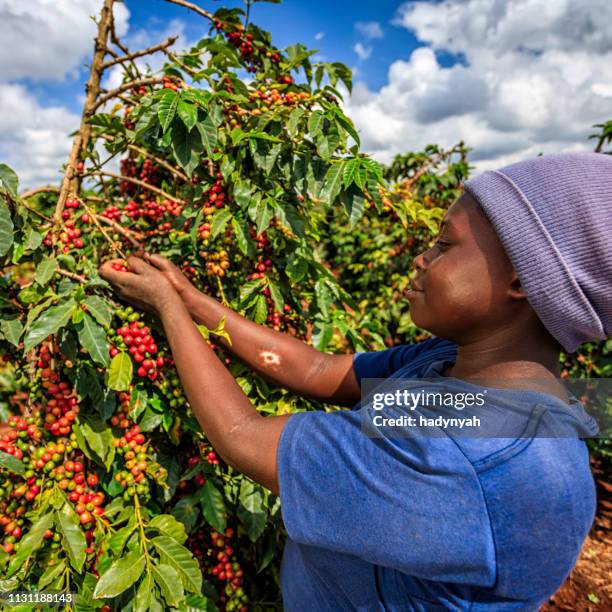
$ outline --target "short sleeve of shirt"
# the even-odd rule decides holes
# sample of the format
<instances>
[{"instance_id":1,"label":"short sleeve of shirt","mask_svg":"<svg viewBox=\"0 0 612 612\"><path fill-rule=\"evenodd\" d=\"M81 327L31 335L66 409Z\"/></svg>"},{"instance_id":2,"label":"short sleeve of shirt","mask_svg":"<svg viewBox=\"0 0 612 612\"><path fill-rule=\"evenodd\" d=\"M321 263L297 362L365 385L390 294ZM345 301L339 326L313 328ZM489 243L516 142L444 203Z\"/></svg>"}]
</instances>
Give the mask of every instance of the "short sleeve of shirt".
<instances>
[{"instance_id":1,"label":"short sleeve of shirt","mask_svg":"<svg viewBox=\"0 0 612 612\"><path fill-rule=\"evenodd\" d=\"M495 580L495 557L492 532L480 483L470 463L450 438L415 437L396 439L367 437L361 430L360 411L340 410L332 413L318 412L299 413L290 417L281 436L278 453L278 468L282 516L289 536L295 542L355 556L371 563L393 568L424 579L492 586Z\"/></svg>"},{"instance_id":2,"label":"short sleeve of shirt","mask_svg":"<svg viewBox=\"0 0 612 612\"><path fill-rule=\"evenodd\" d=\"M386 350L369 352L358 352L354 354L353 367L357 381L361 385L361 378L386 378L401 368L427 354L431 355L432 359L445 354L451 354L456 350L456 346L451 342L437 337L417 343L400 345Z\"/></svg>"}]
</instances>

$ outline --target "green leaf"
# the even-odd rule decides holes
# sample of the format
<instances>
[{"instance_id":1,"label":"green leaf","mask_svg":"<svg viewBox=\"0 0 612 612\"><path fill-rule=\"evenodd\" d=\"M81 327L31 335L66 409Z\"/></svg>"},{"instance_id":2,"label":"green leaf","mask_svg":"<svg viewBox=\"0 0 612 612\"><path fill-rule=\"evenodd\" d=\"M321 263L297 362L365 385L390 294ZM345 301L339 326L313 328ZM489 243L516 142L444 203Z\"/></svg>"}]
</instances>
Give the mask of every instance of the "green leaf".
<instances>
[{"instance_id":1,"label":"green leaf","mask_svg":"<svg viewBox=\"0 0 612 612\"><path fill-rule=\"evenodd\" d=\"M166 535L176 540L179 544L183 544L187 538L187 535L183 523L178 521L174 516L166 514L156 515L148 524L147 528L158 530L162 535Z\"/></svg>"},{"instance_id":2,"label":"green leaf","mask_svg":"<svg viewBox=\"0 0 612 612\"><path fill-rule=\"evenodd\" d=\"M9 470L9 471L23 476L26 471L26 466L22 461L10 454L2 451L0 451L0 467Z\"/></svg>"},{"instance_id":3,"label":"green leaf","mask_svg":"<svg viewBox=\"0 0 612 612\"><path fill-rule=\"evenodd\" d=\"M321 132L325 116L323 112L319 110L314 110L308 120L308 131L310 136L313 137L317 136Z\"/></svg>"},{"instance_id":4,"label":"green leaf","mask_svg":"<svg viewBox=\"0 0 612 612\"><path fill-rule=\"evenodd\" d=\"M12 319L4 319L0 321L0 330L4 336L7 341L14 346L18 346L20 338L23 331L23 325L19 319L14 318Z\"/></svg>"},{"instance_id":5,"label":"green leaf","mask_svg":"<svg viewBox=\"0 0 612 612\"><path fill-rule=\"evenodd\" d=\"M238 246L243 254L248 256L252 249L252 243L248 234L248 230L246 229L245 224L234 217L232 220L232 225Z\"/></svg>"},{"instance_id":6,"label":"green leaf","mask_svg":"<svg viewBox=\"0 0 612 612\"><path fill-rule=\"evenodd\" d=\"M275 308L278 312L282 312L284 304L284 299L281 291L277 284L268 278L268 286L270 290L270 294L274 303Z\"/></svg>"},{"instance_id":7,"label":"green leaf","mask_svg":"<svg viewBox=\"0 0 612 612\"><path fill-rule=\"evenodd\" d=\"M105 573L101 575L93 595L94 599L108 598L115 597L133 585L141 576L145 566L145 557L137 553L131 552L124 557L112 563L110 567Z\"/></svg>"},{"instance_id":8,"label":"green leaf","mask_svg":"<svg viewBox=\"0 0 612 612\"><path fill-rule=\"evenodd\" d=\"M263 279L254 279L247 282L240 287L239 292L240 301L243 308L245 303L263 284Z\"/></svg>"},{"instance_id":9,"label":"green leaf","mask_svg":"<svg viewBox=\"0 0 612 612\"><path fill-rule=\"evenodd\" d=\"M79 416L75 433L78 428L81 433L89 448L97 457L102 464L108 469L114 458L115 452L115 448L113 442L113 436L111 428L105 423L101 417L95 415Z\"/></svg>"},{"instance_id":10,"label":"green leaf","mask_svg":"<svg viewBox=\"0 0 612 612\"><path fill-rule=\"evenodd\" d=\"M268 518L267 513L263 504L263 495L262 488L254 483L250 480L245 478L241 484L239 497L240 505L238 511L238 515L246 528L247 534L254 543L262 534Z\"/></svg>"},{"instance_id":11,"label":"green leaf","mask_svg":"<svg viewBox=\"0 0 612 612\"><path fill-rule=\"evenodd\" d=\"M266 322L267 317L268 313L267 308L267 303L264 295L260 294L255 297L253 311L254 309L253 320L254 322L261 325Z\"/></svg>"},{"instance_id":12,"label":"green leaf","mask_svg":"<svg viewBox=\"0 0 612 612\"><path fill-rule=\"evenodd\" d=\"M124 549L127 541L136 528L136 524L135 515L132 515L128 524L114 533L107 541L108 546L116 556L122 555Z\"/></svg>"},{"instance_id":13,"label":"green leaf","mask_svg":"<svg viewBox=\"0 0 612 612\"><path fill-rule=\"evenodd\" d=\"M21 539L19 549L9 564L7 576L9 577L16 573L26 560L28 560L44 543L44 534L53 524L53 511L42 516L31 526L29 532Z\"/></svg>"},{"instance_id":14,"label":"green leaf","mask_svg":"<svg viewBox=\"0 0 612 612\"><path fill-rule=\"evenodd\" d=\"M261 199L255 203L255 206L249 207L248 212L250 217L256 225L256 229L257 235L261 235L268 227L270 222L274 215L274 208L268 204L268 201Z\"/></svg>"},{"instance_id":15,"label":"green leaf","mask_svg":"<svg viewBox=\"0 0 612 612\"><path fill-rule=\"evenodd\" d=\"M71 319L72 323L76 326L82 322L85 316L85 312L79 307L73 311Z\"/></svg>"},{"instance_id":16,"label":"green leaf","mask_svg":"<svg viewBox=\"0 0 612 612\"><path fill-rule=\"evenodd\" d=\"M83 320L78 329L78 335L80 343L88 352L93 360L97 363L106 367L109 363L109 348L105 331L89 314L85 314Z\"/></svg>"},{"instance_id":17,"label":"green leaf","mask_svg":"<svg viewBox=\"0 0 612 612\"><path fill-rule=\"evenodd\" d=\"M36 268L34 279L40 286L44 287L51 279L58 268L58 262L54 257L45 256Z\"/></svg>"},{"instance_id":18,"label":"green leaf","mask_svg":"<svg viewBox=\"0 0 612 612\"><path fill-rule=\"evenodd\" d=\"M171 90L167 90L162 96L158 103L157 111L159 120L162 128L163 133L166 133L176 113L177 106L179 99L179 94L175 91Z\"/></svg>"},{"instance_id":19,"label":"green leaf","mask_svg":"<svg viewBox=\"0 0 612 612\"><path fill-rule=\"evenodd\" d=\"M312 339L313 345L317 350L321 351L325 351L327 346L332 339L334 330L333 325L327 323L317 322L312 334Z\"/></svg>"},{"instance_id":20,"label":"green leaf","mask_svg":"<svg viewBox=\"0 0 612 612\"><path fill-rule=\"evenodd\" d=\"M318 154L326 160L329 160L338 146L340 140L338 130L335 123L324 133L320 133L316 139L316 145Z\"/></svg>"},{"instance_id":21,"label":"green leaf","mask_svg":"<svg viewBox=\"0 0 612 612\"><path fill-rule=\"evenodd\" d=\"M330 290L327 285L323 281L323 279L319 279L315 284L315 293L317 300L317 304L319 309L324 318L329 316L329 310L333 300L333 297Z\"/></svg>"},{"instance_id":22,"label":"green leaf","mask_svg":"<svg viewBox=\"0 0 612 612\"><path fill-rule=\"evenodd\" d=\"M62 549L66 552L72 566L76 572L80 572L85 561L86 555L85 550L87 546L85 536L80 526L79 518L70 503L65 503L60 510L56 511L55 517L55 521L58 528L63 537L62 542Z\"/></svg>"},{"instance_id":23,"label":"green leaf","mask_svg":"<svg viewBox=\"0 0 612 612\"><path fill-rule=\"evenodd\" d=\"M288 257L288 263L285 269L286 274L293 283L297 283L304 277L308 270L308 263L304 257L296 253L293 254Z\"/></svg>"},{"instance_id":24,"label":"green leaf","mask_svg":"<svg viewBox=\"0 0 612 612\"><path fill-rule=\"evenodd\" d=\"M201 489L198 496L201 504L203 515L207 522L217 530L221 532L225 530L226 526L226 518L225 516L226 510L222 494L209 479Z\"/></svg>"},{"instance_id":25,"label":"green leaf","mask_svg":"<svg viewBox=\"0 0 612 612\"><path fill-rule=\"evenodd\" d=\"M15 198L18 197L18 191L19 181L16 173L7 165L2 163L0 166L0 189L5 189L9 194Z\"/></svg>"},{"instance_id":26,"label":"green leaf","mask_svg":"<svg viewBox=\"0 0 612 612\"><path fill-rule=\"evenodd\" d=\"M356 174L358 173L361 163L360 158L354 158L349 160L344 164L343 179L344 188L346 189L354 182Z\"/></svg>"},{"instance_id":27,"label":"green leaf","mask_svg":"<svg viewBox=\"0 0 612 612\"><path fill-rule=\"evenodd\" d=\"M87 297L83 302L83 304L91 315L104 327L109 327L111 323L113 314L111 307L107 302L98 296L93 295Z\"/></svg>"},{"instance_id":28,"label":"green leaf","mask_svg":"<svg viewBox=\"0 0 612 612\"><path fill-rule=\"evenodd\" d=\"M140 386L135 386L132 390L131 395L129 413L131 419L136 420L145 409L147 405L148 396L146 390Z\"/></svg>"},{"instance_id":29,"label":"green leaf","mask_svg":"<svg viewBox=\"0 0 612 612\"><path fill-rule=\"evenodd\" d=\"M193 104L187 102L181 98L178 102L177 111L180 118L183 122L188 130L190 130L196 125L198 113L198 107Z\"/></svg>"},{"instance_id":30,"label":"green leaf","mask_svg":"<svg viewBox=\"0 0 612 612\"><path fill-rule=\"evenodd\" d=\"M163 419L163 415L162 414L151 409L148 405L143 412L140 420L138 424L142 432L147 432L152 430L159 426Z\"/></svg>"},{"instance_id":31,"label":"green leaf","mask_svg":"<svg viewBox=\"0 0 612 612\"><path fill-rule=\"evenodd\" d=\"M233 188L233 195L236 202L243 209L248 207L251 202L253 195L253 190L250 184L243 180L239 180L235 181Z\"/></svg>"},{"instance_id":32,"label":"green leaf","mask_svg":"<svg viewBox=\"0 0 612 612\"><path fill-rule=\"evenodd\" d=\"M191 495L180 498L171 511L172 513L184 526L187 531L191 531L198 519L200 512L199 507L194 502Z\"/></svg>"},{"instance_id":33,"label":"green leaf","mask_svg":"<svg viewBox=\"0 0 612 612\"><path fill-rule=\"evenodd\" d=\"M363 214L365 203L365 199L361 193L354 191L347 192L344 192L341 196L341 200L347 213L349 216L349 223L351 228L355 227L356 222L360 219Z\"/></svg>"},{"instance_id":34,"label":"green leaf","mask_svg":"<svg viewBox=\"0 0 612 612\"><path fill-rule=\"evenodd\" d=\"M13 242L14 228L9 208L3 198L0 198L0 256L4 256L9 250ZM4 165L0 164L0 168Z\"/></svg>"},{"instance_id":35,"label":"green leaf","mask_svg":"<svg viewBox=\"0 0 612 612\"><path fill-rule=\"evenodd\" d=\"M304 114L305 110L301 108L297 108L292 111L287 126L289 132L292 136L296 136L300 119L301 119Z\"/></svg>"},{"instance_id":36,"label":"green leaf","mask_svg":"<svg viewBox=\"0 0 612 612\"><path fill-rule=\"evenodd\" d=\"M154 585L153 575L147 573L140 584L136 594L135 612L149 612L152 608L152 601Z\"/></svg>"},{"instance_id":37,"label":"green leaf","mask_svg":"<svg viewBox=\"0 0 612 612\"><path fill-rule=\"evenodd\" d=\"M133 374L133 365L130 356L124 352L120 352L112 359L108 371L108 387L113 390L118 391L125 391L129 389Z\"/></svg>"},{"instance_id":38,"label":"green leaf","mask_svg":"<svg viewBox=\"0 0 612 612\"><path fill-rule=\"evenodd\" d=\"M226 207L216 211L214 215L211 223L210 232L210 237L213 241L219 234L223 232L227 224L232 218L233 216L229 208Z\"/></svg>"},{"instance_id":39,"label":"green leaf","mask_svg":"<svg viewBox=\"0 0 612 612\"><path fill-rule=\"evenodd\" d=\"M344 162L337 162L330 165L325 175L324 182L320 195L323 200L330 204L331 204L340 192L344 170Z\"/></svg>"},{"instance_id":40,"label":"green leaf","mask_svg":"<svg viewBox=\"0 0 612 612\"><path fill-rule=\"evenodd\" d=\"M177 607L184 596L183 586L180 580L177 570L173 567L166 564L162 563L153 567L152 571L155 581L159 587L162 594L168 605Z\"/></svg>"},{"instance_id":41,"label":"green leaf","mask_svg":"<svg viewBox=\"0 0 612 612\"><path fill-rule=\"evenodd\" d=\"M54 334L68 323L76 306L75 300L71 298L62 301L46 310L32 325L27 331L24 340L24 349L27 353L34 347L47 338L49 335Z\"/></svg>"},{"instance_id":42,"label":"green leaf","mask_svg":"<svg viewBox=\"0 0 612 612\"><path fill-rule=\"evenodd\" d=\"M47 586L53 582L58 576L64 572L66 568L66 564L64 560L65 559L61 559L53 565L48 566L44 573L41 576L38 581L37 587L42 590Z\"/></svg>"},{"instance_id":43,"label":"green leaf","mask_svg":"<svg viewBox=\"0 0 612 612\"><path fill-rule=\"evenodd\" d=\"M202 148L202 143L198 129L187 130L182 122L176 121L172 124L171 139L171 146L175 160L185 171L190 176L199 163L199 158Z\"/></svg>"},{"instance_id":44,"label":"green leaf","mask_svg":"<svg viewBox=\"0 0 612 612\"><path fill-rule=\"evenodd\" d=\"M344 114L340 108L335 107L335 118L338 123L353 139L358 146L360 145L360 137L356 131L354 126L349 118Z\"/></svg>"},{"instance_id":45,"label":"green leaf","mask_svg":"<svg viewBox=\"0 0 612 612\"><path fill-rule=\"evenodd\" d=\"M188 590L200 594L202 586L202 574L198 563L189 550L183 546L177 543L174 539L167 536L157 536L150 541L158 552L163 555L165 560L176 569L184 582Z\"/></svg>"},{"instance_id":46,"label":"green leaf","mask_svg":"<svg viewBox=\"0 0 612 612\"><path fill-rule=\"evenodd\" d=\"M203 121L198 123L197 127L201 136L202 142L208 155L212 155L213 151L217 144L217 130L209 114L207 115Z\"/></svg>"},{"instance_id":47,"label":"green leaf","mask_svg":"<svg viewBox=\"0 0 612 612\"><path fill-rule=\"evenodd\" d=\"M24 249L28 251L35 251L39 247L42 242L44 238L42 233L38 232L28 225L25 229L24 233L25 233Z\"/></svg>"}]
</instances>

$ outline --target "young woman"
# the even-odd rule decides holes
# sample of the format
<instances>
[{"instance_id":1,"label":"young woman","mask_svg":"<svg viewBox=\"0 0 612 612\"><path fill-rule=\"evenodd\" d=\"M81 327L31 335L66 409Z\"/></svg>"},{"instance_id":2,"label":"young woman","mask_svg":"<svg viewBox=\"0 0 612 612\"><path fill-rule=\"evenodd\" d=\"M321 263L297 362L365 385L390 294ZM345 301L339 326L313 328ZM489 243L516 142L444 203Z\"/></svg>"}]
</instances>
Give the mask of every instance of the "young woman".
<instances>
[{"instance_id":1,"label":"young woman","mask_svg":"<svg viewBox=\"0 0 612 612\"><path fill-rule=\"evenodd\" d=\"M331 610L535 610L562 584L575 562L595 513L595 492L584 438L596 434L596 424L558 382L560 349L572 352L584 341L604 340L612 334L612 157L599 153L547 155L483 174L465 183L465 192L448 210L435 245L415 259L416 274L409 297L413 322L435 334L431 340L378 352L352 355L324 355L296 339L252 322L198 292L170 262L157 255L128 258L130 273L114 271L109 261L99 271L124 299L157 315L163 324L184 389L194 413L215 449L228 463L280 496L283 519L289 536L283 557L281 583L285 610ZM523 419L518 435L495 437L432 436L414 429L407 436L365 435L361 429L367 404L360 406L362 378L432 378L454 391L484 389L473 383L485 378L499 381L487 391L486 409L499 414L512 413ZM223 316L232 341L231 351L263 377L298 394L354 409L300 414L262 418L203 339L192 321L214 328ZM549 433L561 421L576 434L557 439Z\"/></svg>"}]
</instances>

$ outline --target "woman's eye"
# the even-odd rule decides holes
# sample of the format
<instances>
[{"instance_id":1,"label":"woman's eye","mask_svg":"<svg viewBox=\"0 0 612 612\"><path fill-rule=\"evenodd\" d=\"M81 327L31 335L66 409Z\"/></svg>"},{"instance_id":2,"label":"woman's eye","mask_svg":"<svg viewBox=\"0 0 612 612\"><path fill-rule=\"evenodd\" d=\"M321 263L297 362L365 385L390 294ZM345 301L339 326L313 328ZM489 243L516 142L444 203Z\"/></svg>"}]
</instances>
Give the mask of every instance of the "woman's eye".
<instances>
[{"instance_id":1,"label":"woman's eye","mask_svg":"<svg viewBox=\"0 0 612 612\"><path fill-rule=\"evenodd\" d=\"M450 243L443 240L439 240L439 239L434 243L441 249L445 249L452 245Z\"/></svg>"}]
</instances>

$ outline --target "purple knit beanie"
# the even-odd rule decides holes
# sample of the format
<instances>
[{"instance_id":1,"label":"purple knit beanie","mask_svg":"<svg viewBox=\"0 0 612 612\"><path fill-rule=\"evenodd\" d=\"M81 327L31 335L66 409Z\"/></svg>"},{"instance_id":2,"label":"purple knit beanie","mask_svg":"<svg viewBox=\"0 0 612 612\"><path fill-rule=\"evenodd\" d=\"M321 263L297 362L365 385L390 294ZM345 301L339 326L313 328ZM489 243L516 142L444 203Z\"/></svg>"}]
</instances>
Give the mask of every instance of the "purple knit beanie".
<instances>
[{"instance_id":1,"label":"purple knit beanie","mask_svg":"<svg viewBox=\"0 0 612 612\"><path fill-rule=\"evenodd\" d=\"M487 172L465 182L464 188L480 205L497 233L525 290L529 303L552 336L571 354L582 342L604 340L612 335L612 156L599 153L566 153L542 156Z\"/></svg>"}]
</instances>

